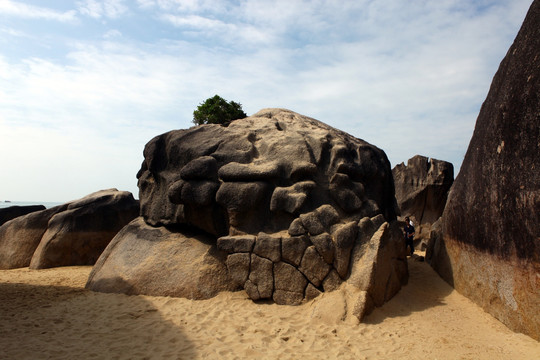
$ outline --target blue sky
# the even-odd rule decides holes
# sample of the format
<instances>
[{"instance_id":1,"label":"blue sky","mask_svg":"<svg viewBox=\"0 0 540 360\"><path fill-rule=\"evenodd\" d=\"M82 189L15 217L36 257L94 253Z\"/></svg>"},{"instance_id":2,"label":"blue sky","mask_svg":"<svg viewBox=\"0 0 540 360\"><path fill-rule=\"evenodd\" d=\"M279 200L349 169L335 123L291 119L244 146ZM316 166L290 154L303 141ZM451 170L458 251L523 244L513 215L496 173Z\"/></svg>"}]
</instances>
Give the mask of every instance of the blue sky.
<instances>
[{"instance_id":1,"label":"blue sky","mask_svg":"<svg viewBox=\"0 0 540 360\"><path fill-rule=\"evenodd\" d=\"M0 0L0 151L1 155L0 200L65 202L104 188L114 187L138 194L135 176L141 165L144 145L157 134L192 126L192 113L199 103L216 94L241 103L248 116L267 106L286 108L322 121L384 149L393 167L417 154L452 162L457 169L461 166L481 104L485 100L493 75L520 28L532 0L450 0L270 1L140 0L22 1Z\"/></svg>"}]
</instances>

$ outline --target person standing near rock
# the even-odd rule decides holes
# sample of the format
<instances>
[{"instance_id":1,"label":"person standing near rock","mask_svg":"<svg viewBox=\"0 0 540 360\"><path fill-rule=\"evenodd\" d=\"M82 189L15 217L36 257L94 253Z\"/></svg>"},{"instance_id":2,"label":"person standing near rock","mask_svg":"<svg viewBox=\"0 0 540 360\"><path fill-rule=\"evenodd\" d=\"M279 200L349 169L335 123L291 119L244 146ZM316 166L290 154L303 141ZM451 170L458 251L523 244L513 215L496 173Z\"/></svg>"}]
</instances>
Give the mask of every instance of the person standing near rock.
<instances>
[{"instance_id":1,"label":"person standing near rock","mask_svg":"<svg viewBox=\"0 0 540 360\"><path fill-rule=\"evenodd\" d=\"M405 241L406 249L409 245L411 249L410 253L412 257L413 253L414 255L414 245L413 243L415 232L414 226L413 226L411 221L410 221L409 217L405 217L405 225L404 229L405 235Z\"/></svg>"}]
</instances>

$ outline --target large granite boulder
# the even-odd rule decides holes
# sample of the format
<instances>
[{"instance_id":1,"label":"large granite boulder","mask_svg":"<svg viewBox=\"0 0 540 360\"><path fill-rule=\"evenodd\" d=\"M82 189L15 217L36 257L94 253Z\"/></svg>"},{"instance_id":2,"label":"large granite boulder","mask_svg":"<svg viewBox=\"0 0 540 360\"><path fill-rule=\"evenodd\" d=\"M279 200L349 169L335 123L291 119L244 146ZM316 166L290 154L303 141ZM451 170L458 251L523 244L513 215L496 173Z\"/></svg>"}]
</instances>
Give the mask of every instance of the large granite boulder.
<instances>
[{"instance_id":1,"label":"large granite boulder","mask_svg":"<svg viewBox=\"0 0 540 360\"><path fill-rule=\"evenodd\" d=\"M525 333L540 341L540 214L540 0L534 0L531 6L520 31L495 75L488 94L479 114L474 132L460 172L449 194L439 231L434 235L426 258L445 280L513 330Z\"/></svg>"},{"instance_id":2,"label":"large granite boulder","mask_svg":"<svg viewBox=\"0 0 540 360\"><path fill-rule=\"evenodd\" d=\"M442 214L447 200L448 193L454 181L454 173L453 164L441 160L431 159L423 156L417 155L407 161L407 166L403 163L396 165L392 170L395 186L395 194L401 217L409 216L414 223L415 229L415 247L420 248L422 244L426 244L430 236L431 226Z\"/></svg>"},{"instance_id":3,"label":"large granite boulder","mask_svg":"<svg viewBox=\"0 0 540 360\"><path fill-rule=\"evenodd\" d=\"M33 255L47 229L48 221L57 213L63 211L67 208L67 204L65 204L48 209L35 212L22 216L17 217L0 226L0 269L9 269L25 267L29 266Z\"/></svg>"},{"instance_id":4,"label":"large granite boulder","mask_svg":"<svg viewBox=\"0 0 540 360\"><path fill-rule=\"evenodd\" d=\"M93 265L99 257L108 244L122 228L139 215L139 205L130 192L112 189L95 192L81 199L69 203L64 211L57 213L49 220L47 229L33 255L30 264L30 268L35 269L74 265Z\"/></svg>"},{"instance_id":5,"label":"large granite boulder","mask_svg":"<svg viewBox=\"0 0 540 360\"><path fill-rule=\"evenodd\" d=\"M8 221L20 216L21 216L37 211L44 210L47 208L42 205L31 205L27 206L12 206L5 208L0 208L0 226Z\"/></svg>"},{"instance_id":6,"label":"large granite boulder","mask_svg":"<svg viewBox=\"0 0 540 360\"><path fill-rule=\"evenodd\" d=\"M316 120L282 109L265 109L250 117L234 121L227 127L216 125L203 125L184 130L172 131L154 138L146 146L144 152L145 159L138 174L142 216L147 224L181 234L189 228L192 233L213 237L212 252L221 252L228 276L227 284L215 289L243 288L253 300L271 299L280 304L297 304L322 292L337 290L349 278L352 254L359 259L368 251L370 241L379 227L396 222L396 206L393 180L388 160L382 150ZM178 266L165 273L149 267L143 272L129 271L130 264L120 267L108 265L122 263L121 252L107 251L107 257L100 266L109 269L106 274L97 267L87 287L97 290L104 289L94 284L99 277L104 284L116 277L130 284L131 292L159 294L142 286L132 286L140 281L135 278L153 279L156 288L165 289L166 277L196 271L189 263L190 254L183 254ZM383 287L392 287L391 294L406 281L407 271L404 247L397 242L384 240L395 250L395 254L374 266L387 269ZM362 290L371 297L377 285L371 283ZM123 234L124 238L113 242L125 245L133 235ZM369 229L360 227L361 221L375 221ZM401 240L401 236L393 230L387 238ZM170 255L163 249L162 259ZM109 286L106 291L114 291L114 286ZM140 242L147 235L143 231ZM162 246L155 245L156 252ZM137 251L145 251L146 245Z\"/></svg>"},{"instance_id":7,"label":"large granite boulder","mask_svg":"<svg viewBox=\"0 0 540 360\"><path fill-rule=\"evenodd\" d=\"M132 193L111 189L96 192L85 197L59 206L18 217L0 226L0 269L6 269L17 268L29 266L34 269L73 265L93 265L107 245L121 228L138 216L139 210L138 201L134 199Z\"/></svg>"},{"instance_id":8,"label":"large granite boulder","mask_svg":"<svg viewBox=\"0 0 540 360\"><path fill-rule=\"evenodd\" d=\"M396 211L392 177L386 156L382 150L316 120L282 109L266 109L250 117L234 121L227 127L216 125L195 127L185 130L172 131L154 138L146 146L144 152L145 159L138 174L142 215L148 224L159 225L187 223L216 236L264 232L271 233L286 230L294 219L324 204L331 204L340 217L356 219L381 213L389 220L395 219Z\"/></svg>"}]
</instances>

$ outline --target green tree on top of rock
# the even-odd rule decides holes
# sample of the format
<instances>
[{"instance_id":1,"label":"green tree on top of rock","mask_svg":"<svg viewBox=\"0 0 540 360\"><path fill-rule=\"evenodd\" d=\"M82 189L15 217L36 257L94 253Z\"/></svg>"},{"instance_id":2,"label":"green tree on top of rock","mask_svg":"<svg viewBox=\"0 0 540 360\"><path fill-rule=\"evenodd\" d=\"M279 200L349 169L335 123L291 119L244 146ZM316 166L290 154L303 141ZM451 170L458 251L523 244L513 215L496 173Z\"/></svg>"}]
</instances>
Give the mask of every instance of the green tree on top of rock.
<instances>
[{"instance_id":1,"label":"green tree on top of rock","mask_svg":"<svg viewBox=\"0 0 540 360\"><path fill-rule=\"evenodd\" d=\"M243 110L241 104L233 101L228 102L220 96L216 95L201 103L193 113L193 123L198 125L205 124L227 124L234 120L244 118L248 115Z\"/></svg>"}]
</instances>

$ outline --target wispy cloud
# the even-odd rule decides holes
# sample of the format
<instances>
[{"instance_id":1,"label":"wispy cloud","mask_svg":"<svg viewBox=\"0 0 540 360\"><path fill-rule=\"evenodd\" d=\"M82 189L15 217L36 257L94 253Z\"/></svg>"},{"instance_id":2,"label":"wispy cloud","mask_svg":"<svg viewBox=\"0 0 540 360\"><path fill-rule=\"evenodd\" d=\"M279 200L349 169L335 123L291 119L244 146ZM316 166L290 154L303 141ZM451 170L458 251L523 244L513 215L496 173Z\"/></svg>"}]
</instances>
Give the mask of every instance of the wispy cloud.
<instances>
[{"instance_id":1,"label":"wispy cloud","mask_svg":"<svg viewBox=\"0 0 540 360\"><path fill-rule=\"evenodd\" d=\"M78 9L81 14L89 16L96 19L105 18L109 18L114 19L118 18L127 13L128 13L129 9L124 0L86 0L78 2Z\"/></svg>"},{"instance_id":2,"label":"wispy cloud","mask_svg":"<svg viewBox=\"0 0 540 360\"><path fill-rule=\"evenodd\" d=\"M466 150L481 103L484 99L494 73L516 34L531 1L483 1L480 9L475 1L456 0L416 3L397 1L318 2L245 0L237 2L154 0L138 0L136 4L119 1L79 1L78 13L47 10L59 14L69 13L80 18L80 24L67 23L65 34L47 33L49 44L60 43L64 52L54 58L31 50L30 55L18 58L0 51L0 133L10 135L0 142L0 153L10 154L6 161L8 171L21 173L14 181L0 178L0 188L24 195L28 199L39 199L40 189L32 194L17 184L30 183L26 177L44 179L50 188L54 177L63 174L64 188L51 193L51 200L67 200L106 187L116 186L137 193L135 175L140 165L144 144L157 134L173 129L191 127L192 112L201 101L216 94L242 103L247 113L251 114L264 107L284 107L318 119L366 140L383 149L394 165L418 154L451 161L458 167ZM7 6L36 8L20 3L0 0L0 14L22 18ZM12 23L0 28L6 37L26 33L38 37L27 27L22 30ZM144 38L138 38L139 30L144 23ZM20 196L10 195L12 199L24 200Z\"/></svg>"},{"instance_id":3,"label":"wispy cloud","mask_svg":"<svg viewBox=\"0 0 540 360\"><path fill-rule=\"evenodd\" d=\"M48 8L29 5L19 2L8 0L0 0L0 14L19 17L22 18L51 20L63 22L73 22L77 21L77 14L75 10L72 10L61 12Z\"/></svg>"}]
</instances>

